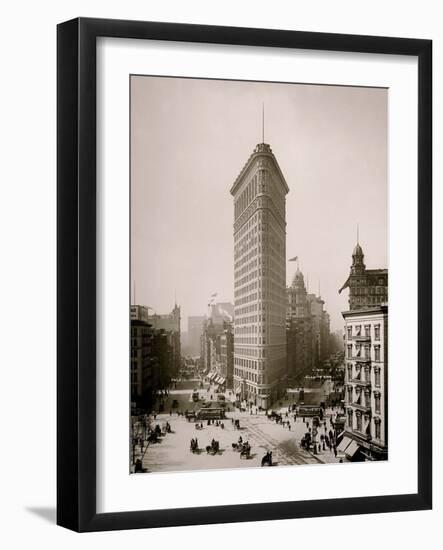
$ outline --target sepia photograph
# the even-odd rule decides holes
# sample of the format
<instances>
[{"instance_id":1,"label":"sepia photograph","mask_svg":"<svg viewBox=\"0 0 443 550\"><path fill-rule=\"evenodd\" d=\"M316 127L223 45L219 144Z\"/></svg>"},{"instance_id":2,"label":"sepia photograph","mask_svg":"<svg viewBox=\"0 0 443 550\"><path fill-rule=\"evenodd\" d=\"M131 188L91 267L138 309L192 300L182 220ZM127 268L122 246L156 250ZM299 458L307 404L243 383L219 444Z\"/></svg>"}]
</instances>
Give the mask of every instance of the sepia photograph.
<instances>
[{"instance_id":1,"label":"sepia photograph","mask_svg":"<svg viewBox=\"0 0 443 550\"><path fill-rule=\"evenodd\" d=\"M129 471L138 474L203 470L337 464L388 460L388 88L130 75L130 296L129 420L130 424Z\"/></svg>"}]
</instances>

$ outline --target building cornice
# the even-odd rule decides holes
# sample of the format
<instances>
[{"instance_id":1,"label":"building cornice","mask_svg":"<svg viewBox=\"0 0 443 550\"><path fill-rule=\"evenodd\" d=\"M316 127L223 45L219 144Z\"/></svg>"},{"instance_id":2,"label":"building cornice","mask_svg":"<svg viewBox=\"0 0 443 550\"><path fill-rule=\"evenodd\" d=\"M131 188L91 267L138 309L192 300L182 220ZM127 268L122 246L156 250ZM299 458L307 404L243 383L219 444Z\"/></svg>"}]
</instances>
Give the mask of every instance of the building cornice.
<instances>
[{"instance_id":1,"label":"building cornice","mask_svg":"<svg viewBox=\"0 0 443 550\"><path fill-rule=\"evenodd\" d=\"M368 307L360 309L346 311L342 312L342 315L345 319L349 317L365 316L370 315L377 314L386 315L388 310L388 305L381 304L383 305L368 308Z\"/></svg>"},{"instance_id":2,"label":"building cornice","mask_svg":"<svg viewBox=\"0 0 443 550\"><path fill-rule=\"evenodd\" d=\"M278 163L278 162L269 145L264 143L262 143L257 145L253 152L237 177L230 190L230 194L234 195L241 184L253 166L256 159L265 157L271 159L286 193L289 193L289 188Z\"/></svg>"}]
</instances>

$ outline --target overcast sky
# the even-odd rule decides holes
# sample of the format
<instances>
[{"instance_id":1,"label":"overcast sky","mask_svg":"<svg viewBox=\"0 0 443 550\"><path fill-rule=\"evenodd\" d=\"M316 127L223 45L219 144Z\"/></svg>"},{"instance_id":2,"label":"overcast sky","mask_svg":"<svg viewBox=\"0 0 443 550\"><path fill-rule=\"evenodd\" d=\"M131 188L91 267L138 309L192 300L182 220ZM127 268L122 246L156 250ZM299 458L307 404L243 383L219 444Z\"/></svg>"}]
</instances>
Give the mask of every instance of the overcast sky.
<instances>
[{"instance_id":1,"label":"overcast sky","mask_svg":"<svg viewBox=\"0 0 443 550\"><path fill-rule=\"evenodd\" d=\"M217 292L219 301L233 301L233 200L229 190L256 144L262 141L262 103L265 103L265 142L270 144L290 189L286 204L288 258L297 255L310 290L317 293L320 281L322 297L331 316L331 329L343 328L341 312L347 308L348 290L338 296L338 290L348 276L358 223L367 268L387 268L387 90L363 88L151 77L131 77L131 277L136 283L136 303L151 306L158 314L172 310L175 297L182 308L183 330L187 329L187 316L205 314L210 295ZM296 264L287 263L287 281L290 285Z\"/></svg>"}]
</instances>

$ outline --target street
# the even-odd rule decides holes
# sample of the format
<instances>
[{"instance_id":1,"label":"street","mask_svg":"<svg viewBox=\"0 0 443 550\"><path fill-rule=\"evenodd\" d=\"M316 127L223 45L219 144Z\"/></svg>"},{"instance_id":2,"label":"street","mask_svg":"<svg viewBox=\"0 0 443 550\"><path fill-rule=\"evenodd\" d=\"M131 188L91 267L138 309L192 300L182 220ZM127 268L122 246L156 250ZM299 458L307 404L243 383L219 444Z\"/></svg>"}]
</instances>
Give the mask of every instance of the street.
<instances>
[{"instance_id":1,"label":"street","mask_svg":"<svg viewBox=\"0 0 443 550\"><path fill-rule=\"evenodd\" d=\"M170 391L163 404L164 412L156 415L156 419L151 419L154 425L158 424L163 428L168 421L172 431L161 437L159 443L150 443L147 449L144 442L143 455L139 444L135 446L135 459L142 459L143 469L148 472L242 468L260 467L262 458L268 451L272 451L273 465L280 466L327 463L339 462L340 456L335 457L333 451L320 449L317 455L300 448L300 440L312 425L312 419L307 418L305 423L298 417L295 423L291 412L286 418L287 406L286 402L282 402L282 407L274 410L281 412L284 420L289 421L291 429L268 418L264 412L259 413L253 406L253 414L235 409L232 403L228 403L227 419L223 419L224 429L212 422L209 426L204 420L202 429L197 429L194 422L188 422L185 417L174 412L201 408L202 402L194 403L191 398L192 390L187 388L197 387L197 381L193 385L188 382L185 390L177 383L177 388ZM251 446L250 459L240 458L240 453L232 448L238 441L240 436L243 442L248 441ZM212 438L219 442L220 451L214 455L206 453L206 446L211 445ZM216 400L215 388L205 388L199 391L209 399L211 394ZM197 437L199 450L195 453L190 452L190 440ZM322 424L318 435L330 430L329 417L325 416L326 427ZM179 408L172 409L171 402L176 399L179 403ZM140 423L135 423L135 432L142 433ZM240 420L240 430L234 428L234 420ZM225 396L229 398L229 391Z\"/></svg>"}]
</instances>

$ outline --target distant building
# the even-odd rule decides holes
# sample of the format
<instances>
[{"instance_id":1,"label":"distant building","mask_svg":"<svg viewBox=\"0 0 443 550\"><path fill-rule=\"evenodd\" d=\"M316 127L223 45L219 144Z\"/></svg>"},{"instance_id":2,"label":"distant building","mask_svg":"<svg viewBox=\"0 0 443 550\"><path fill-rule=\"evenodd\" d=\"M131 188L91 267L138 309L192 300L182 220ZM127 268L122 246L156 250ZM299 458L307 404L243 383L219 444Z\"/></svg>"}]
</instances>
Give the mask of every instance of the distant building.
<instances>
[{"instance_id":1,"label":"distant building","mask_svg":"<svg viewBox=\"0 0 443 550\"><path fill-rule=\"evenodd\" d=\"M131 402L137 407L141 407L150 410L155 404L155 398L157 390L167 388L180 367L181 360L180 339L180 308L176 305L171 314L163 315L149 315L149 308L141 305L132 305L130 310L131 322Z\"/></svg>"},{"instance_id":2,"label":"distant building","mask_svg":"<svg viewBox=\"0 0 443 550\"><path fill-rule=\"evenodd\" d=\"M135 320L145 322L143 323L148 323L149 321L149 308L145 306L139 305L131 305L130 311L130 315L131 321Z\"/></svg>"},{"instance_id":3,"label":"distant building","mask_svg":"<svg viewBox=\"0 0 443 550\"><path fill-rule=\"evenodd\" d=\"M234 307L232 303L228 302L217 302L209 304L209 312L208 316L212 321L213 325L222 325L226 322L232 322L234 315Z\"/></svg>"},{"instance_id":4,"label":"distant building","mask_svg":"<svg viewBox=\"0 0 443 550\"><path fill-rule=\"evenodd\" d=\"M232 328L232 324L229 324L224 331L219 337L220 341L220 366L221 364L220 373L221 377L226 380L225 385L227 389L233 389L233 376L234 354L234 345Z\"/></svg>"},{"instance_id":5,"label":"distant building","mask_svg":"<svg viewBox=\"0 0 443 550\"><path fill-rule=\"evenodd\" d=\"M312 322L312 349L314 366L317 366L329 356L329 343L330 321L329 314L324 309L325 302L321 297L314 294L308 294L307 298Z\"/></svg>"},{"instance_id":6,"label":"distant building","mask_svg":"<svg viewBox=\"0 0 443 550\"><path fill-rule=\"evenodd\" d=\"M172 371L170 374L173 378L178 372L181 365L181 341L180 322L181 324L180 308L176 303L171 313L158 315L159 314L154 314L149 317L149 322L156 331L163 330L168 334L168 339L172 349L172 357L171 361L172 367Z\"/></svg>"},{"instance_id":7,"label":"distant building","mask_svg":"<svg viewBox=\"0 0 443 550\"><path fill-rule=\"evenodd\" d=\"M351 274L343 288L350 287L349 311L342 312L345 323L345 402L346 420L344 437L339 447L351 460L387 460L388 450L388 306L387 300L388 294L387 282L388 274L387 269L366 270L363 261L363 251L358 243L354 250Z\"/></svg>"},{"instance_id":8,"label":"distant building","mask_svg":"<svg viewBox=\"0 0 443 550\"><path fill-rule=\"evenodd\" d=\"M288 375L291 383L296 383L314 367L319 367L322 362L329 358L330 352L329 348L330 340L330 318L324 307L324 300L312 293L308 293L305 286L303 275L298 266L290 287L286 289L287 295L287 353Z\"/></svg>"},{"instance_id":9,"label":"distant building","mask_svg":"<svg viewBox=\"0 0 443 550\"><path fill-rule=\"evenodd\" d=\"M278 163L269 145L261 142L256 147L239 174L230 191L234 199L234 281L235 301L234 330L234 390L239 397L267 409L286 389L286 297L285 293L286 275L286 230L285 209L286 195L289 189Z\"/></svg>"},{"instance_id":10,"label":"distant building","mask_svg":"<svg viewBox=\"0 0 443 550\"><path fill-rule=\"evenodd\" d=\"M160 374L160 362L154 350L154 340L155 336L152 328L149 324L142 320L136 318L131 320L131 367L130 371L131 381L131 402L137 407L141 407L149 409L154 405L155 399L155 392L159 388Z\"/></svg>"},{"instance_id":11,"label":"distant building","mask_svg":"<svg viewBox=\"0 0 443 550\"><path fill-rule=\"evenodd\" d=\"M293 278L291 286L287 290L288 305L287 306L287 370L289 381L293 384L299 381L302 376L312 369L314 365L313 358L313 342L312 321L310 311L310 305L307 298L307 293L302 272L297 268Z\"/></svg>"},{"instance_id":12,"label":"distant building","mask_svg":"<svg viewBox=\"0 0 443 550\"><path fill-rule=\"evenodd\" d=\"M227 379L232 369L233 359L232 332L232 319L233 305L230 303L217 303L209 305L209 317L203 322L203 332L201 338L201 348L200 363L205 373L211 380L220 385L227 385Z\"/></svg>"},{"instance_id":13,"label":"distant building","mask_svg":"<svg viewBox=\"0 0 443 550\"><path fill-rule=\"evenodd\" d=\"M188 354L193 356L200 355L200 342L201 336L203 332L203 325L207 316L188 316L187 346L187 350Z\"/></svg>"}]
</instances>

